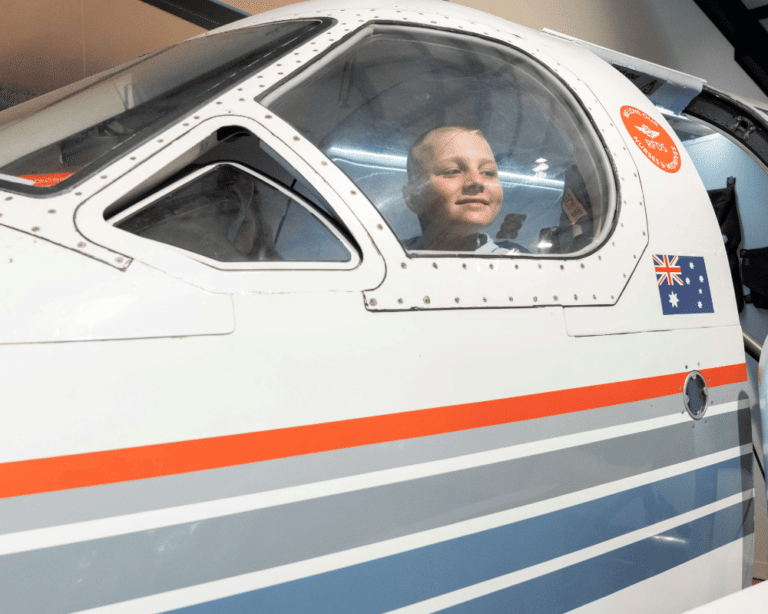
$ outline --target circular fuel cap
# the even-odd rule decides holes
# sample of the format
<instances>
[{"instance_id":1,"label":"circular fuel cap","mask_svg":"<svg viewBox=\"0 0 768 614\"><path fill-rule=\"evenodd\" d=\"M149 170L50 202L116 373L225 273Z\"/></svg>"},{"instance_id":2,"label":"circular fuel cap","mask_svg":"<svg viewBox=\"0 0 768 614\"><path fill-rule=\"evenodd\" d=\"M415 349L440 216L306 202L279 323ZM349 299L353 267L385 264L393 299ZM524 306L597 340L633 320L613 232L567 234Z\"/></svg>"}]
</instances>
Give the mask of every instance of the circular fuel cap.
<instances>
[{"instance_id":1,"label":"circular fuel cap","mask_svg":"<svg viewBox=\"0 0 768 614\"><path fill-rule=\"evenodd\" d=\"M688 413L693 419L698 420L702 418L706 412L709 402L709 393L705 378L699 371L693 370L687 376L683 388L683 399L685 408Z\"/></svg>"}]
</instances>

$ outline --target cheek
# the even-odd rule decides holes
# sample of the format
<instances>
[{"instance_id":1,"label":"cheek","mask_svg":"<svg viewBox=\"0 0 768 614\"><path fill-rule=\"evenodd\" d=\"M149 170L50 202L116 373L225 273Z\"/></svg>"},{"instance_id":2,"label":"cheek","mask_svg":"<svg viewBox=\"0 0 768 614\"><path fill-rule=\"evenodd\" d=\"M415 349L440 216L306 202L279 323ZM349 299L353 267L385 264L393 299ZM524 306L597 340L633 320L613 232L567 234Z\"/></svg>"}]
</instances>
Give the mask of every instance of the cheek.
<instances>
[{"instance_id":1,"label":"cheek","mask_svg":"<svg viewBox=\"0 0 768 614\"><path fill-rule=\"evenodd\" d=\"M495 183L488 186L488 192L492 204L497 214L500 209L503 201L503 189L499 183Z\"/></svg>"},{"instance_id":2,"label":"cheek","mask_svg":"<svg viewBox=\"0 0 768 614\"><path fill-rule=\"evenodd\" d=\"M442 208L449 207L457 192L457 182L448 181L439 179L430 181L428 188L429 199L433 207Z\"/></svg>"}]
</instances>

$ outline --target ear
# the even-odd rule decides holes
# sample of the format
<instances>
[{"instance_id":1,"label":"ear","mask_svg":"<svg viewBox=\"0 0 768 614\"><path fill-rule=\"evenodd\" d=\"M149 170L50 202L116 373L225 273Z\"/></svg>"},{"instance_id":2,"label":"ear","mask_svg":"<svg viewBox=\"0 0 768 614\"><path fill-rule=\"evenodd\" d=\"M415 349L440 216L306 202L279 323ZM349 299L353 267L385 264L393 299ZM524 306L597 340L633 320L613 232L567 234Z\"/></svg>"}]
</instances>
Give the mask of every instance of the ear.
<instances>
[{"instance_id":1,"label":"ear","mask_svg":"<svg viewBox=\"0 0 768 614\"><path fill-rule=\"evenodd\" d=\"M409 182L404 185L402 189L403 197L407 207L417 215L421 213L420 201L418 193L418 187Z\"/></svg>"}]
</instances>

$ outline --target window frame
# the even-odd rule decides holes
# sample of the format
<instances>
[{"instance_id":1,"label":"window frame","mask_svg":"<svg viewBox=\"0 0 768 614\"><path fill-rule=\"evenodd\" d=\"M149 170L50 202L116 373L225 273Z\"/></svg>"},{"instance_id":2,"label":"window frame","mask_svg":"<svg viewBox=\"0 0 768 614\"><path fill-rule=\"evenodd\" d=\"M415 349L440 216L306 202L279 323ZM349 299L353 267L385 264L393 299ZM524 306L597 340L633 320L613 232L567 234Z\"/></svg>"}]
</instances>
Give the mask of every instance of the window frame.
<instances>
[{"instance_id":1,"label":"window frame","mask_svg":"<svg viewBox=\"0 0 768 614\"><path fill-rule=\"evenodd\" d=\"M150 143L145 146L149 151L137 161L126 155L105 171L112 180L105 186L94 185L91 191L78 200L74 213L73 229L82 244L81 251L86 254L95 250L106 251L107 258L98 253L98 259L120 270L129 269L135 259L210 292L234 294L261 292L331 291L342 292L374 287L380 284L385 274L384 260L365 227L339 193L333 181L320 172L296 146L292 139L274 129L273 120L267 126L252 117L214 114L206 117L201 114L197 122L190 126L179 125L170 129L162 149ZM145 194L148 186L157 185L163 180L156 177L170 167L167 178L187 164L178 165L178 161L222 127L240 126L262 140L314 188L333 209L354 243L359 258L356 266L345 262L346 268L328 267L328 263L316 262L303 267L291 266L275 267L272 262L258 261L249 264L249 268L228 269L203 263L189 252L137 236L112 226L104 217L104 212L134 194L137 202ZM264 116L268 111L259 106Z\"/></svg>"},{"instance_id":2,"label":"window frame","mask_svg":"<svg viewBox=\"0 0 768 614\"><path fill-rule=\"evenodd\" d=\"M405 249L376 207L362 195L355 196L370 203L359 215L369 228L375 228L376 243L388 262L386 278L380 286L364 292L369 311L387 311L486 308L574 307L607 306L616 304L632 278L649 243L649 230L641 174L629 149L615 103L628 101L645 110L653 109L627 80L594 55L567 42L554 40L544 35L517 36L491 25L456 18L449 28L428 25L426 21L433 17L416 11L377 9L378 19L367 21L324 48L315 60L288 76L273 76L269 70L265 93L256 99L266 102L327 59L338 56L342 46L360 37L360 30L371 25L394 25L438 30L464 36L472 36L513 49L541 67L569 91L592 126L598 142L607 159L615 188L614 215L608 231L588 252L571 255L519 254L512 255L478 254L471 252L441 252L415 257ZM281 132L306 141L304 136L282 119L289 128ZM357 186L338 168L333 169L354 190Z\"/></svg>"}]
</instances>

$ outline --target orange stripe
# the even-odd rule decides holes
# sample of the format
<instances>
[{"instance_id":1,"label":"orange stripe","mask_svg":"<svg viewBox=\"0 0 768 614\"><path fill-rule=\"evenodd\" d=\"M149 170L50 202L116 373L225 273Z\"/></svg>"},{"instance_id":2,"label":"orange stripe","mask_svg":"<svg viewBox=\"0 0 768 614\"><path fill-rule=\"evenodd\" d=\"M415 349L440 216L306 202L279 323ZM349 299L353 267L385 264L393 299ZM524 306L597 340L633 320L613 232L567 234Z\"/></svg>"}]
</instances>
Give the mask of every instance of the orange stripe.
<instances>
[{"instance_id":1,"label":"orange stripe","mask_svg":"<svg viewBox=\"0 0 768 614\"><path fill-rule=\"evenodd\" d=\"M672 395L680 392L686 373L668 375L509 398L326 423L219 437L0 464L0 498L106 484L185 473L360 446L453 432L569 413ZM743 363L702 371L711 387L747 381L746 365Z\"/></svg>"}]
</instances>

